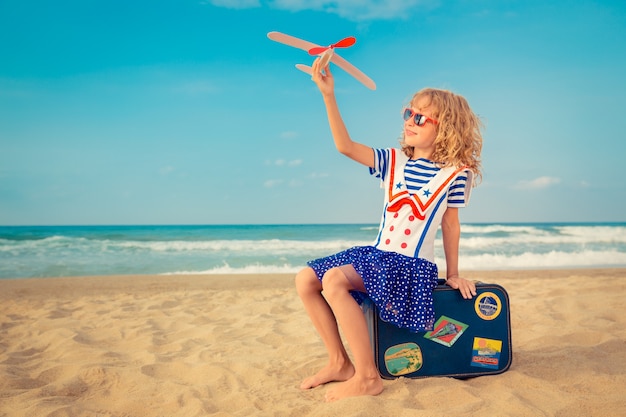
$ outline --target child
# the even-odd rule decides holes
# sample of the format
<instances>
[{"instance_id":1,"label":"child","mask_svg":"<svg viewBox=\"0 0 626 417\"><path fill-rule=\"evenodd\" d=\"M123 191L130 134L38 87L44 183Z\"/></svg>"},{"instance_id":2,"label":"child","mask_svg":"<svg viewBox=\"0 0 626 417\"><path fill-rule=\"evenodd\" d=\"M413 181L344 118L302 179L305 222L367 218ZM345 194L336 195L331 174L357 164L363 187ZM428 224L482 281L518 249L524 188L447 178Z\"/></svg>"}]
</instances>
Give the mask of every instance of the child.
<instances>
[{"instance_id":1,"label":"child","mask_svg":"<svg viewBox=\"0 0 626 417\"><path fill-rule=\"evenodd\" d=\"M466 300L476 295L475 283L458 276L458 251L460 232L458 209L468 202L473 175L480 175L480 154L482 143L479 121L463 97L442 90L426 89L417 93L403 113L404 129L401 149L374 149L351 140L340 114L334 95L334 80L328 66L322 69L318 58L313 65L313 79L322 94L334 143L339 152L370 168L370 173L382 180L385 187L385 204L378 236L373 246L355 247L331 256L311 261L296 277L296 288L306 310L322 339L328 354L328 364L316 374L304 380L300 388L308 389L333 381L343 381L326 393L326 401L334 401L349 396L376 395L382 392L383 384L375 364L365 320L359 304L365 294L377 304L383 320L417 331L432 329L434 318L431 293L437 282L438 270L434 263L434 242L437 229L441 223L448 286L459 290ZM349 358L340 337L339 325L353 354L354 364Z\"/></svg>"}]
</instances>

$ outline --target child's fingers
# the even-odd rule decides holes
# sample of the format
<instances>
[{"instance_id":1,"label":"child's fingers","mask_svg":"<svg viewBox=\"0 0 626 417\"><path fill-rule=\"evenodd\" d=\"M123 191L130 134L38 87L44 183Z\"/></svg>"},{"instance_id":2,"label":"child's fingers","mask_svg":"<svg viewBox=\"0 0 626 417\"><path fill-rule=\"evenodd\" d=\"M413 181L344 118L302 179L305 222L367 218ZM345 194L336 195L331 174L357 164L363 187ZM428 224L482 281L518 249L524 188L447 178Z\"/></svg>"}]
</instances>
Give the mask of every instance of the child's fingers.
<instances>
[{"instance_id":1,"label":"child's fingers","mask_svg":"<svg viewBox=\"0 0 626 417\"><path fill-rule=\"evenodd\" d=\"M454 289L458 289L464 299L470 299L476 295L476 290L475 283L472 281L457 277L457 278L448 279L447 283L450 287Z\"/></svg>"},{"instance_id":2,"label":"child's fingers","mask_svg":"<svg viewBox=\"0 0 626 417\"><path fill-rule=\"evenodd\" d=\"M312 65L312 79L317 83L320 79L322 75L319 66L319 58L316 58Z\"/></svg>"},{"instance_id":3,"label":"child's fingers","mask_svg":"<svg viewBox=\"0 0 626 417\"><path fill-rule=\"evenodd\" d=\"M318 71L319 69L319 62L320 60L318 56L313 62L312 67L312 68L314 71Z\"/></svg>"},{"instance_id":4,"label":"child's fingers","mask_svg":"<svg viewBox=\"0 0 626 417\"><path fill-rule=\"evenodd\" d=\"M466 280L467 284L463 290L463 292L464 298L469 299L476 295L476 290L475 285L473 281L467 281Z\"/></svg>"},{"instance_id":5,"label":"child's fingers","mask_svg":"<svg viewBox=\"0 0 626 417\"><path fill-rule=\"evenodd\" d=\"M330 64L329 64L325 67L324 71L327 77L332 78L333 76L330 70Z\"/></svg>"}]
</instances>

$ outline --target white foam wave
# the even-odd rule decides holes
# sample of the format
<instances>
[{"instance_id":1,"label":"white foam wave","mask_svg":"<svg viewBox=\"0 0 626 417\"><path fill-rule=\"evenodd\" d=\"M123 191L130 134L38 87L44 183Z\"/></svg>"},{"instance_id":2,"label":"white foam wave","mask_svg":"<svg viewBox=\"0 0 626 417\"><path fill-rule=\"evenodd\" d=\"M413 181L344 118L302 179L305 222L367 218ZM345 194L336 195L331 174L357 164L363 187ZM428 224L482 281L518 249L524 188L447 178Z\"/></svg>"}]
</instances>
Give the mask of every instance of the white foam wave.
<instances>
[{"instance_id":1,"label":"white foam wave","mask_svg":"<svg viewBox=\"0 0 626 417\"><path fill-rule=\"evenodd\" d=\"M566 268L589 267L621 267L626 266L626 253L614 250L602 251L597 251L587 250L575 252L566 252L554 250L546 253L537 253L527 252L517 255L485 254L465 256L459 258L460 269L475 270L514 269L543 268Z\"/></svg>"},{"instance_id":2,"label":"white foam wave","mask_svg":"<svg viewBox=\"0 0 626 417\"><path fill-rule=\"evenodd\" d=\"M589 251L571 252L551 251L547 253L533 253L529 252L512 256L497 254L483 254L460 257L459 263L462 270L496 270L558 268L611 267L626 267L626 253L615 251ZM275 265L252 264L236 267L224 262L223 265L203 270L181 270L165 273L161 275L171 275L242 274L295 274L305 265L293 265L289 264ZM444 269L445 262L441 259L437 259L437 263Z\"/></svg>"},{"instance_id":3,"label":"white foam wave","mask_svg":"<svg viewBox=\"0 0 626 417\"><path fill-rule=\"evenodd\" d=\"M52 236L41 239L21 240L16 240L0 239L0 252L14 252L54 248L60 247L79 246L85 245L88 240L83 238L74 238L63 236Z\"/></svg>"},{"instance_id":4,"label":"white foam wave","mask_svg":"<svg viewBox=\"0 0 626 417\"><path fill-rule=\"evenodd\" d=\"M56 235L40 238L21 235L16 239L0 238L0 277L66 275L85 275L107 273L159 273L167 270L171 274L227 274L250 273L254 274L295 273L302 268L307 260L335 253L350 247L373 243L363 233L348 235L315 231L309 240L263 239L264 234L221 234L215 240L202 235L138 234L118 235L114 234L64 235L55 231ZM463 225L459 260L461 268L477 270L496 269L606 267L626 267L626 226L621 224L575 225ZM440 236L435 243L438 265L445 266ZM375 230L378 226L363 226L362 228ZM168 235L177 240L167 240ZM308 235L291 235L300 237Z\"/></svg>"},{"instance_id":5,"label":"white foam wave","mask_svg":"<svg viewBox=\"0 0 626 417\"><path fill-rule=\"evenodd\" d=\"M112 244L107 244L112 247L116 246L128 249L139 249L160 252L179 252L196 251L219 252L256 253L270 253L278 255L287 254L326 251L339 251L357 245L365 245L372 242L356 242L344 240L316 241L304 241L271 239L269 240L225 240L203 241L170 241L148 242L129 241Z\"/></svg>"},{"instance_id":6,"label":"white foam wave","mask_svg":"<svg viewBox=\"0 0 626 417\"><path fill-rule=\"evenodd\" d=\"M372 241L354 241L349 239L307 240L268 239L262 240L248 239L196 240L133 240L89 239L84 237L58 236L54 235L43 239L21 240L0 239L0 252L16 253L55 250L76 250L81 252L94 251L101 252L114 251L187 252L223 252L227 251L239 253L274 253L279 254L317 252L333 252L357 245L369 245ZM554 226L550 228L538 227L531 225L499 225L462 225L461 247L472 249L485 249L504 246L512 248L519 245L553 245L555 250L563 249L558 245L614 244L619 245L626 244L626 226L616 225L579 226L575 225ZM521 246L520 252L528 246ZM435 245L441 245L440 239Z\"/></svg>"},{"instance_id":7,"label":"white foam wave","mask_svg":"<svg viewBox=\"0 0 626 417\"><path fill-rule=\"evenodd\" d=\"M164 273L160 275L194 275L217 274L272 274L285 273L294 274L301 270L305 265L295 266L286 264L274 266L275 265L263 265L259 264L247 265L240 267L233 267L226 263L224 265L205 270L194 271L190 270L186 270Z\"/></svg>"},{"instance_id":8,"label":"white foam wave","mask_svg":"<svg viewBox=\"0 0 626 417\"><path fill-rule=\"evenodd\" d=\"M545 230L529 225L508 225L492 224L488 225L468 224L462 224L461 229L462 233L477 234L511 233L539 234L540 235L547 233Z\"/></svg>"},{"instance_id":9,"label":"white foam wave","mask_svg":"<svg viewBox=\"0 0 626 417\"><path fill-rule=\"evenodd\" d=\"M460 229L464 235L485 235L481 237L492 239L498 237L493 235L501 234L504 237L514 237L530 239L545 237L561 237L565 239L573 237L577 237L582 241L605 241L626 242L626 226L618 225L568 225L542 226L540 227L532 225L487 225L463 224Z\"/></svg>"},{"instance_id":10,"label":"white foam wave","mask_svg":"<svg viewBox=\"0 0 626 417\"><path fill-rule=\"evenodd\" d=\"M160 252L222 252L276 254L276 255L313 252L328 252L339 251L357 245L369 245L371 241L328 240L324 241L307 241L272 239L264 240L211 240L189 241L182 240L170 241L137 241L93 240L82 238L72 238L60 236L56 236L38 240L12 241L0 240L0 252L26 252L65 249L83 251L97 250L98 252L107 251L137 251Z\"/></svg>"},{"instance_id":11,"label":"white foam wave","mask_svg":"<svg viewBox=\"0 0 626 417\"><path fill-rule=\"evenodd\" d=\"M563 233L557 234L552 233L536 234L517 234L513 235L496 237L492 236L462 236L460 244L464 247L475 249L506 246L542 244L543 245L554 245L575 244L580 245L600 243L603 244L626 244L626 230L622 231L612 229L606 230L602 229L598 230L583 230L574 229L570 230L563 230Z\"/></svg>"},{"instance_id":12,"label":"white foam wave","mask_svg":"<svg viewBox=\"0 0 626 417\"><path fill-rule=\"evenodd\" d=\"M570 236L579 237L582 239L600 239L603 241L626 242L626 227L614 226L595 226L591 227L587 226L560 226L555 228L560 231L563 235Z\"/></svg>"}]
</instances>

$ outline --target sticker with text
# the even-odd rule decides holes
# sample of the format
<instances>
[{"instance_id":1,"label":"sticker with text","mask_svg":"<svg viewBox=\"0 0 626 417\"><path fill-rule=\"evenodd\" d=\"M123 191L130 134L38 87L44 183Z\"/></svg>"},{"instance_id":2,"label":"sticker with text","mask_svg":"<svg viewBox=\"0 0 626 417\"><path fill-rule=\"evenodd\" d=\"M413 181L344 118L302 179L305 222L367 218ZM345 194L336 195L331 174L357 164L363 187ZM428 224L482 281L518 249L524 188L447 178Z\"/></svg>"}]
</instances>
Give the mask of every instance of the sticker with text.
<instances>
[{"instance_id":1,"label":"sticker with text","mask_svg":"<svg viewBox=\"0 0 626 417\"><path fill-rule=\"evenodd\" d=\"M473 366L494 369L498 369L500 356L502 349L502 341L484 338L476 337L474 338L472 356L470 365Z\"/></svg>"},{"instance_id":2,"label":"sticker with text","mask_svg":"<svg viewBox=\"0 0 626 417\"><path fill-rule=\"evenodd\" d=\"M486 320L493 320L498 317L502 309L502 303L499 297L495 293L491 292L484 292L486 293L479 294L475 302L475 309L476 313L481 319Z\"/></svg>"}]
</instances>

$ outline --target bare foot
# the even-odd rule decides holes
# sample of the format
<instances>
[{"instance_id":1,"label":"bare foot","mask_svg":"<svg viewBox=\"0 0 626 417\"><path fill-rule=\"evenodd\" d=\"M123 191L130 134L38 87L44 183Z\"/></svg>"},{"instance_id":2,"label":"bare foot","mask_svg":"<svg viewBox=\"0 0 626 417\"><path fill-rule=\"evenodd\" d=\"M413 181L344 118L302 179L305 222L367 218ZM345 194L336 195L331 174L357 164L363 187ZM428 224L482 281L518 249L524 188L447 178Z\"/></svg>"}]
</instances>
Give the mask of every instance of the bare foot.
<instances>
[{"instance_id":1,"label":"bare foot","mask_svg":"<svg viewBox=\"0 0 626 417\"><path fill-rule=\"evenodd\" d=\"M339 400L343 398L351 397L355 396L372 395L372 396L380 394L383 390L383 385L382 380L378 374L375 377L367 378L356 376L327 391L325 398L327 402L331 402Z\"/></svg>"},{"instance_id":2,"label":"bare foot","mask_svg":"<svg viewBox=\"0 0 626 417\"><path fill-rule=\"evenodd\" d=\"M301 389L310 389L329 382L342 381L348 381L354 374L355 370L351 362L347 362L341 366L337 366L329 364L314 375L305 379L300 386Z\"/></svg>"}]
</instances>

